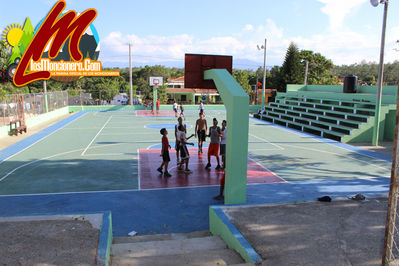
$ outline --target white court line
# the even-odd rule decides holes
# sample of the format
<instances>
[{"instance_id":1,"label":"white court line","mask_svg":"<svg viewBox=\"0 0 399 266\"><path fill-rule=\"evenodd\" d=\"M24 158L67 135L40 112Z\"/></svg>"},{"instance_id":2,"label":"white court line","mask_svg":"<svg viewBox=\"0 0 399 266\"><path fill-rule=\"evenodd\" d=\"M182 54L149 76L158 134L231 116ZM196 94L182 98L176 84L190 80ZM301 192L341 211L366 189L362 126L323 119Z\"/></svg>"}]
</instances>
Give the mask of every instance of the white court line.
<instances>
[{"instance_id":1,"label":"white court line","mask_svg":"<svg viewBox=\"0 0 399 266\"><path fill-rule=\"evenodd\" d=\"M352 160L358 161L363 163L367 163L369 165L374 166L381 169L391 171L391 169L374 164L367 162L369 161L357 159L353 157L343 154L336 153L327 151L322 151L324 150L310 148L297 146L288 144L283 144L286 146L295 148L300 149L308 150L313 151L320 153L320 152L323 153L331 154L333 155L346 157L351 159ZM380 160L379 159L372 157L371 158L378 160ZM364 155L364 156L369 157L371 156ZM385 162L387 161L381 160L379 161L383 161ZM347 150L349 149L344 149ZM359 154L362 155L364 154Z\"/></svg>"},{"instance_id":2,"label":"white court line","mask_svg":"<svg viewBox=\"0 0 399 266\"><path fill-rule=\"evenodd\" d=\"M16 197L33 196L54 195L64 195L81 194L88 193L86 194L103 193L110 193L131 192L136 192L140 190L138 189L128 189L124 190L108 190L100 191L102 190L96 191L87 191L67 192L47 193L27 194L18 194L4 195L0 195L0 197ZM201 188L210 187L218 187L221 185L206 185L202 186L198 186L180 187L160 188L142 189L141 191L162 190L183 189ZM260 184L256 184L254 185L258 185Z\"/></svg>"},{"instance_id":3,"label":"white court line","mask_svg":"<svg viewBox=\"0 0 399 266\"><path fill-rule=\"evenodd\" d=\"M250 159L256 163L258 165L263 168L267 171L271 173L282 180L283 182L287 183L287 181L272 171L258 162L252 158L248 157Z\"/></svg>"},{"instance_id":4,"label":"white court line","mask_svg":"<svg viewBox=\"0 0 399 266\"><path fill-rule=\"evenodd\" d=\"M82 150L83 149L78 149L74 150L57 154L53 155L43 158L32 161L24 164L20 166L15 168L11 171L6 174L6 175L1 178L0 177L0 182L2 181L9 176L9 175L22 168L29 165L40 161L43 160L49 159L60 155L63 155L75 152Z\"/></svg>"},{"instance_id":5,"label":"white court line","mask_svg":"<svg viewBox=\"0 0 399 266\"><path fill-rule=\"evenodd\" d=\"M280 150L284 150L284 148L279 145L273 143L265 139L259 137L253 134L249 133L249 135L254 137L258 139L268 143L280 149Z\"/></svg>"},{"instance_id":6,"label":"white court line","mask_svg":"<svg viewBox=\"0 0 399 266\"><path fill-rule=\"evenodd\" d=\"M83 155L86 157L89 156L115 156L126 155L126 153L106 153L102 154L98 153L99 154L95 153L97 154L87 154Z\"/></svg>"},{"instance_id":7,"label":"white court line","mask_svg":"<svg viewBox=\"0 0 399 266\"><path fill-rule=\"evenodd\" d=\"M67 126L73 123L84 116L88 114L89 113L86 113L72 121L57 129L48 135L31 144L25 148L12 155L8 157L2 161L0 163L1 164L6 161L20 153L26 150L35 144L39 143L40 142L53 134Z\"/></svg>"},{"instance_id":8,"label":"white court line","mask_svg":"<svg viewBox=\"0 0 399 266\"><path fill-rule=\"evenodd\" d=\"M80 151L84 149L83 148L79 148L81 149L78 149L66 152L60 153L46 157L31 161L13 169L0 179L0 183L2 181L11 174L20 169L24 167L40 161L56 157L58 156L67 154ZM90 149L100 148L109 145L107 146L116 145L114 144L105 144L107 145L95 146L91 147ZM93 156L98 155L98 154L87 154L84 156ZM138 160L138 156L137 158L132 158ZM119 155L123 155L125 154L121 154ZM117 145L119 145L118 143Z\"/></svg>"},{"instance_id":9,"label":"white court line","mask_svg":"<svg viewBox=\"0 0 399 266\"><path fill-rule=\"evenodd\" d=\"M138 161L138 169L137 167L138 171L137 175L138 177L138 190L141 190L140 173L141 168L140 165L140 154L139 149L137 149Z\"/></svg>"},{"instance_id":10,"label":"white court line","mask_svg":"<svg viewBox=\"0 0 399 266\"><path fill-rule=\"evenodd\" d=\"M109 118L103 126L98 132L96 135L84 150L81 154L82 157L88 149L97 137L105 127L111 119L112 117L111 115Z\"/></svg>"},{"instance_id":11,"label":"white court line","mask_svg":"<svg viewBox=\"0 0 399 266\"><path fill-rule=\"evenodd\" d=\"M357 151L344 147L337 145L333 143L326 142L317 138L317 136L314 136L309 133L303 132L295 132L289 128L284 128L283 126L277 125L279 127L276 127L276 124L271 123L274 129L275 128L276 129L285 131L300 136L309 135L308 137L315 141L332 146L336 147L340 149L356 153L361 155L367 157L380 161L384 162L388 162L386 160L380 159L367 154L363 154ZM265 121L263 121L258 119L252 118L253 120L251 121L258 120L259 120L258 122L265 124L266 124ZM289 146L291 145L285 144L283 145L287 146ZM323 138L319 136L319 138L326 139L324 138ZM316 150L319 152L320 152L320 150ZM346 143L341 143L344 144Z\"/></svg>"}]
</instances>

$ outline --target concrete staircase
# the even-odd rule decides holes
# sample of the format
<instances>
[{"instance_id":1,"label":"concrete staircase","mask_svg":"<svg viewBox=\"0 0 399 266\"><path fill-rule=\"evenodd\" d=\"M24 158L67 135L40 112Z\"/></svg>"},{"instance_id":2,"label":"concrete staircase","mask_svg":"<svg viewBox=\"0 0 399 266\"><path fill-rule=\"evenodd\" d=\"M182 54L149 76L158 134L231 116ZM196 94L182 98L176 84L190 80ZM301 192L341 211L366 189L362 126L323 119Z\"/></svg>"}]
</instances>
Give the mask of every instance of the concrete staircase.
<instances>
[{"instance_id":1,"label":"concrete staircase","mask_svg":"<svg viewBox=\"0 0 399 266\"><path fill-rule=\"evenodd\" d=\"M221 238L215 236L211 236L208 231L202 231L185 234L177 234L155 235L128 237L114 238L111 253L111 265L138 265L142 266L149 265L207 265L254 265L245 263L238 253L228 248Z\"/></svg>"}]
</instances>

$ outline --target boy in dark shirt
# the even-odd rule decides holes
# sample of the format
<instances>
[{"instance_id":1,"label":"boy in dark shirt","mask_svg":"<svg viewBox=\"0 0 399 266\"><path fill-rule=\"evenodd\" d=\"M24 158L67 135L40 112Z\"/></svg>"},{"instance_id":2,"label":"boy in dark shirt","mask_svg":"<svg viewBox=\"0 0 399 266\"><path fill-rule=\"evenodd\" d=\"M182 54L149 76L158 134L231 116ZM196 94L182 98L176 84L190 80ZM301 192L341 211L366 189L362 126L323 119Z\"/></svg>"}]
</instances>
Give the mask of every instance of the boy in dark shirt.
<instances>
[{"instance_id":1,"label":"boy in dark shirt","mask_svg":"<svg viewBox=\"0 0 399 266\"><path fill-rule=\"evenodd\" d=\"M162 128L160 131L161 135L163 135L162 140L162 145L161 156L163 159L163 161L161 165L157 170L159 172L165 176L165 177L169 177L171 176L168 172L168 164L170 160L169 152L169 148L171 148L171 146L169 144L167 136L168 132L165 128ZM165 171L163 174L162 169L164 165L165 167Z\"/></svg>"}]
</instances>

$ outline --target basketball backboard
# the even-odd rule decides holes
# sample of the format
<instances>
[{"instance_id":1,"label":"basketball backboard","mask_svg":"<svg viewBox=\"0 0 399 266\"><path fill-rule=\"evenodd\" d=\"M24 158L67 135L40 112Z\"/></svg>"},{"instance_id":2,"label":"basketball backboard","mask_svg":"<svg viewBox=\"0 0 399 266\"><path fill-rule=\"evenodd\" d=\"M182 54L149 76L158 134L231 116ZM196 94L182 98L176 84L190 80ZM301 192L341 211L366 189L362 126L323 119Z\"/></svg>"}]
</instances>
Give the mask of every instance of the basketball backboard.
<instances>
[{"instance_id":1,"label":"basketball backboard","mask_svg":"<svg viewBox=\"0 0 399 266\"><path fill-rule=\"evenodd\" d=\"M150 86L162 86L163 84L163 77L150 77Z\"/></svg>"},{"instance_id":2,"label":"basketball backboard","mask_svg":"<svg viewBox=\"0 0 399 266\"><path fill-rule=\"evenodd\" d=\"M215 83L211 80L204 80L204 71L211 69L226 69L232 75L232 56L213 55L199 54L185 54L185 63L184 88L195 88L212 89L216 89Z\"/></svg>"}]
</instances>

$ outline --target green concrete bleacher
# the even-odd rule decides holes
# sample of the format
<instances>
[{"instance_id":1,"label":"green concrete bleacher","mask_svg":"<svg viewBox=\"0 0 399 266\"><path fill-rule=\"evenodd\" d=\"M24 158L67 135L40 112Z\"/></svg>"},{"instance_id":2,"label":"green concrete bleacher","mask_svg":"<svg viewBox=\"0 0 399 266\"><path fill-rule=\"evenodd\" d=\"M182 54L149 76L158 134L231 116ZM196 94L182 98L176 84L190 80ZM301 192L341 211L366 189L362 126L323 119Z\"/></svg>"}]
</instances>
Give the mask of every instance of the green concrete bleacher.
<instances>
[{"instance_id":1,"label":"green concrete bleacher","mask_svg":"<svg viewBox=\"0 0 399 266\"><path fill-rule=\"evenodd\" d=\"M277 93L275 102L271 103L265 107L264 115L255 114L255 117L277 124L305 132L332 139L346 143L351 142L367 142L371 141L372 133L372 128L374 124L375 106L375 102L371 101L369 95L363 98L359 95L352 94L352 97L347 94L335 92L329 93L325 92L319 93L309 94L291 93ZM392 98L387 104L382 104L381 109L380 136L384 136L385 131L387 138L392 138L392 128L393 112L396 108L396 105L392 104ZM387 122L387 126L385 128L385 122ZM338 94L342 95L341 99ZM321 99L320 95L324 96Z\"/></svg>"}]
</instances>

